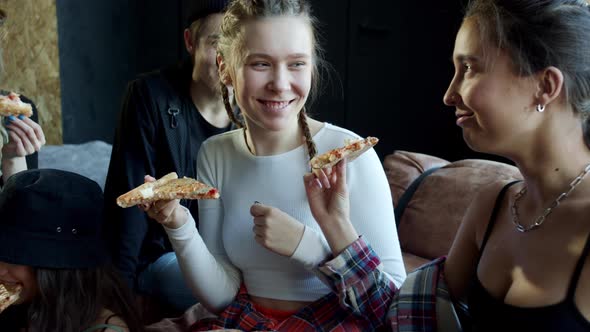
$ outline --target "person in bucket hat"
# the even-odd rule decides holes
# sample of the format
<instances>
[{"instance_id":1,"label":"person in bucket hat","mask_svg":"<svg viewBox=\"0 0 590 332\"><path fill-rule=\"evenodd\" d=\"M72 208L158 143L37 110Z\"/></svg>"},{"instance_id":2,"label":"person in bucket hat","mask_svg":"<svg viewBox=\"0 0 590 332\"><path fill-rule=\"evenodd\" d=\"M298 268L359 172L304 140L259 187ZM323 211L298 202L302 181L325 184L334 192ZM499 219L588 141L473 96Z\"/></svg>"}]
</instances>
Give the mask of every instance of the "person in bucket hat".
<instances>
[{"instance_id":1,"label":"person in bucket hat","mask_svg":"<svg viewBox=\"0 0 590 332\"><path fill-rule=\"evenodd\" d=\"M103 210L103 192L96 182L77 174L59 170L39 169L20 172L9 178L0 194L0 283L10 287L19 285L22 289L15 304L0 314L0 324L2 331L16 331L24 327L27 331L141 331L141 325L130 293L109 264L109 255L102 237Z\"/></svg>"}]
</instances>

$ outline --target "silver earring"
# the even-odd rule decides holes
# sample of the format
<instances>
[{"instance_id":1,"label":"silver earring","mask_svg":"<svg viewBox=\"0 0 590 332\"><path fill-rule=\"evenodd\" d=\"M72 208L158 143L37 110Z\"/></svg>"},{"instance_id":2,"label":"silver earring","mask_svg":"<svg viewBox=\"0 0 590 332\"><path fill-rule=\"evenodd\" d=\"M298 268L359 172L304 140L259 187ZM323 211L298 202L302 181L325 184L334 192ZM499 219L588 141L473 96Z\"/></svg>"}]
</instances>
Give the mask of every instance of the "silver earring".
<instances>
[{"instance_id":1,"label":"silver earring","mask_svg":"<svg viewBox=\"0 0 590 332\"><path fill-rule=\"evenodd\" d=\"M545 111L545 105L539 104L537 104L536 109L537 112L541 113Z\"/></svg>"}]
</instances>

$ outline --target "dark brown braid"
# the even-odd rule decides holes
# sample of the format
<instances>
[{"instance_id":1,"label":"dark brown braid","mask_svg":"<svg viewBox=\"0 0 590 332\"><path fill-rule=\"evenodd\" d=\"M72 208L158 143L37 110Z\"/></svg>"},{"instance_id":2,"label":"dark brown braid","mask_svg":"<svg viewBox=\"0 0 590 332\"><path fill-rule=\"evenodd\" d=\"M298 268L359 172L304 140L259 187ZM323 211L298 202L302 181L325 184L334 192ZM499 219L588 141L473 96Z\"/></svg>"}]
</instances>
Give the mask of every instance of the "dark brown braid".
<instances>
[{"instance_id":1,"label":"dark brown braid","mask_svg":"<svg viewBox=\"0 0 590 332\"><path fill-rule=\"evenodd\" d=\"M298 121L301 128L303 132L306 145L307 145L308 152L310 160L317 154L317 149L315 143L312 138L309 126L307 122L307 117L305 107L300 111L298 118Z\"/></svg>"},{"instance_id":2,"label":"dark brown braid","mask_svg":"<svg viewBox=\"0 0 590 332\"><path fill-rule=\"evenodd\" d=\"M223 101L224 104L229 118L238 128L243 128L244 124L239 120L237 118L234 112L229 99L229 91L226 85L222 83L221 84L221 89Z\"/></svg>"}]
</instances>

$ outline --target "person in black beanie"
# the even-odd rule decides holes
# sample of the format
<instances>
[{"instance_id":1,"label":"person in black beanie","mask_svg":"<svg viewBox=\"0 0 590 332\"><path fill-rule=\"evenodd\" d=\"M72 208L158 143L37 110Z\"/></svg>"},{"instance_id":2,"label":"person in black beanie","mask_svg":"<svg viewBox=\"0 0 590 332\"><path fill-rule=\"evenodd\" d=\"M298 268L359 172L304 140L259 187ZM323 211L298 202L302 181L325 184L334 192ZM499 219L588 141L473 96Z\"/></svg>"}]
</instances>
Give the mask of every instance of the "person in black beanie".
<instances>
[{"instance_id":1,"label":"person in black beanie","mask_svg":"<svg viewBox=\"0 0 590 332\"><path fill-rule=\"evenodd\" d=\"M178 64L139 76L128 85L115 135L110 164L105 186L105 221L113 261L122 276L141 298L145 295L179 312L184 310L196 302L183 280L172 248L163 229L138 209L122 209L116 205L116 197L143 183L145 174L159 177L174 171L181 177L186 176L196 178L196 158L202 142L210 136L228 131L231 126L221 98L216 63L216 44L223 11L228 0L190 0L187 4L184 40L190 58ZM197 215L197 203L193 201L182 201L183 205Z\"/></svg>"},{"instance_id":2,"label":"person in black beanie","mask_svg":"<svg viewBox=\"0 0 590 332\"><path fill-rule=\"evenodd\" d=\"M5 286L21 286L22 290L16 303L0 314L1 331L18 331L22 329L33 332L62 331L143 331L131 293L110 264L110 260L102 234L102 210L103 196L101 188L96 182L77 174L60 170L40 169L23 171L9 178L0 194L0 281Z\"/></svg>"}]
</instances>

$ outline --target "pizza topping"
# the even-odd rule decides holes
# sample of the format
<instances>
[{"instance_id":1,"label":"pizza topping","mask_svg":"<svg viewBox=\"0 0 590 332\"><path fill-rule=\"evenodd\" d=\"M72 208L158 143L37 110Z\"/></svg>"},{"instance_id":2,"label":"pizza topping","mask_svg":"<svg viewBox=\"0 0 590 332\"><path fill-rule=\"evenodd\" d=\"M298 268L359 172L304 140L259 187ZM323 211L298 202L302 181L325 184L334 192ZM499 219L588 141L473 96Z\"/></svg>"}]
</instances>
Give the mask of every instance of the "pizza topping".
<instances>
[{"instance_id":1,"label":"pizza topping","mask_svg":"<svg viewBox=\"0 0 590 332\"><path fill-rule=\"evenodd\" d=\"M20 298L20 294L22 290L22 286L17 284L18 285L4 284L0 284L0 312L4 311L8 307L16 302Z\"/></svg>"},{"instance_id":2,"label":"pizza topping","mask_svg":"<svg viewBox=\"0 0 590 332\"><path fill-rule=\"evenodd\" d=\"M374 137L368 137L365 139L361 139L352 141L346 140L346 145L342 147L334 149L323 154L315 157L309 162L312 168L316 169L332 167L341 160L346 157L350 161L355 159L370 148L377 144L378 139Z\"/></svg>"},{"instance_id":3,"label":"pizza topping","mask_svg":"<svg viewBox=\"0 0 590 332\"><path fill-rule=\"evenodd\" d=\"M138 190L143 198L150 198L154 196L154 194L153 187L151 186L148 187L143 189Z\"/></svg>"},{"instance_id":4,"label":"pizza topping","mask_svg":"<svg viewBox=\"0 0 590 332\"><path fill-rule=\"evenodd\" d=\"M29 118L32 114L32 107L30 104L22 102L19 94L12 92L7 95L0 95L0 116L16 116L23 115Z\"/></svg>"},{"instance_id":5,"label":"pizza topping","mask_svg":"<svg viewBox=\"0 0 590 332\"><path fill-rule=\"evenodd\" d=\"M353 150L351 151L358 150L361 148L361 142L359 141L355 142L354 142L350 144L347 148L347 150Z\"/></svg>"}]
</instances>

